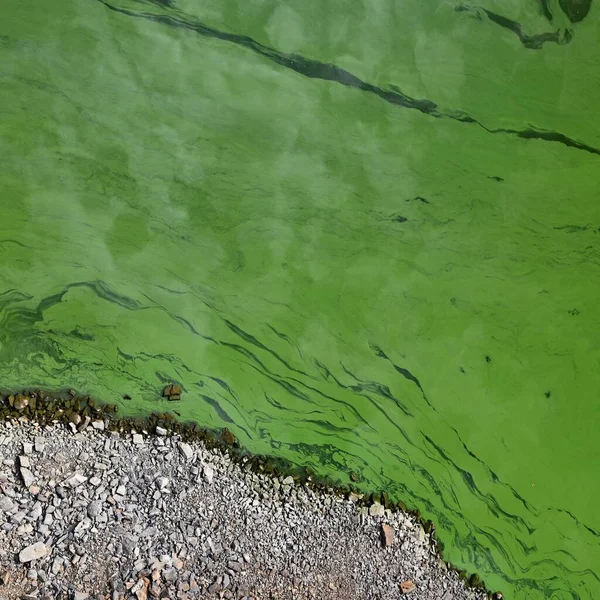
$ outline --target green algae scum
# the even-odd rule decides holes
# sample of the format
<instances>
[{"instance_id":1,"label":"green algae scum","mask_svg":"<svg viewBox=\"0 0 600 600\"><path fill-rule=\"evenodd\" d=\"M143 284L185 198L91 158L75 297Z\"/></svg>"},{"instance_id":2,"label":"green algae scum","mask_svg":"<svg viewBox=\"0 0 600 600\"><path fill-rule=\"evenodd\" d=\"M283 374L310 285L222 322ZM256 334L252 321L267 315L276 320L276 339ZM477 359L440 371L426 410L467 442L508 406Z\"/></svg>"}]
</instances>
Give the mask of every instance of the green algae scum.
<instances>
[{"instance_id":1,"label":"green algae scum","mask_svg":"<svg viewBox=\"0 0 600 600\"><path fill-rule=\"evenodd\" d=\"M600 237L599 6L589 0L483 0L475 4L449 0L290 1L286 0L3 0L0 13L0 391L70 389L119 406L119 415L138 418L157 411L213 429L228 428L249 452L274 456L342 484L386 492L434 522L446 559L516 600L600 598L599 427L600 353ZM161 398L163 387L175 383L183 388L180 400Z\"/></svg>"}]
</instances>

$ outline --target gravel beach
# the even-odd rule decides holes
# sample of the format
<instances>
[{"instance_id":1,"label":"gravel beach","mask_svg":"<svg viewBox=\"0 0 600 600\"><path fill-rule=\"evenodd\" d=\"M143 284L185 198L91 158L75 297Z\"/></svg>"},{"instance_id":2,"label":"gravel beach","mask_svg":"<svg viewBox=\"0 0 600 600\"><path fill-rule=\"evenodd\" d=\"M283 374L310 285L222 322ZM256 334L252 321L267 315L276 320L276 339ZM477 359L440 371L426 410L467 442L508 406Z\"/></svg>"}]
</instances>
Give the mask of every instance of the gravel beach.
<instances>
[{"instance_id":1,"label":"gravel beach","mask_svg":"<svg viewBox=\"0 0 600 600\"><path fill-rule=\"evenodd\" d=\"M482 600L488 596L480 589L470 589L439 557L436 545L414 516L384 509L383 505L360 506L355 496L347 498L334 493L320 493L290 478L260 475L220 450L207 448L202 442L185 442L165 430L108 432L104 420L93 421L81 432L60 424L41 425L23 418L0 421L0 598L55 598L120 600L126 598L141 600L157 598L340 599Z\"/></svg>"}]
</instances>

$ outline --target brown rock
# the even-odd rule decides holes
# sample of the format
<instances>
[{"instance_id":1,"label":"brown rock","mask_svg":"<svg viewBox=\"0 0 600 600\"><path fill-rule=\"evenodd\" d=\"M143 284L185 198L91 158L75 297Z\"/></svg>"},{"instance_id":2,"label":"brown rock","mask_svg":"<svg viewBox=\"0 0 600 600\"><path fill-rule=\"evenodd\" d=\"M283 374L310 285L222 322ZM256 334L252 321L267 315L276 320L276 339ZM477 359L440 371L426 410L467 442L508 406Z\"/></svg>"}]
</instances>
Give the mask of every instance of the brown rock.
<instances>
[{"instance_id":1,"label":"brown rock","mask_svg":"<svg viewBox=\"0 0 600 600\"><path fill-rule=\"evenodd\" d=\"M412 580L408 580L401 583L400 586L402 594L408 594L412 592L416 589L416 586Z\"/></svg>"},{"instance_id":2,"label":"brown rock","mask_svg":"<svg viewBox=\"0 0 600 600\"><path fill-rule=\"evenodd\" d=\"M393 527L387 524L382 524L381 529L381 536L384 547L390 547L394 542L395 537L395 533Z\"/></svg>"},{"instance_id":3,"label":"brown rock","mask_svg":"<svg viewBox=\"0 0 600 600\"><path fill-rule=\"evenodd\" d=\"M150 582L148 578L145 577L140 580L142 584L140 588L136 590L135 594L137 598L137 600L147 600L148 590Z\"/></svg>"},{"instance_id":4,"label":"brown rock","mask_svg":"<svg viewBox=\"0 0 600 600\"><path fill-rule=\"evenodd\" d=\"M13 405L15 409L20 411L23 410L28 406L29 402L29 398L26 396L22 394L17 394L15 397Z\"/></svg>"},{"instance_id":5,"label":"brown rock","mask_svg":"<svg viewBox=\"0 0 600 600\"><path fill-rule=\"evenodd\" d=\"M79 425L81 422L81 416L76 412L72 412L69 416L69 422L74 424L75 425Z\"/></svg>"}]
</instances>

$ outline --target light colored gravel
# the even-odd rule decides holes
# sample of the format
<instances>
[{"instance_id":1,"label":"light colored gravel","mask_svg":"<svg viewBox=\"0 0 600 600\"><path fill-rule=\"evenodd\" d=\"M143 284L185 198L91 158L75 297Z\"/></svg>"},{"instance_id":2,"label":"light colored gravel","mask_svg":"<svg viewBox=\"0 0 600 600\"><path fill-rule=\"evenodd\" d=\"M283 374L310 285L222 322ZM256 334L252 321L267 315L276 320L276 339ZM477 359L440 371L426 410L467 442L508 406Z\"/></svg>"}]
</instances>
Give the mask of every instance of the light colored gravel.
<instances>
[{"instance_id":1,"label":"light colored gravel","mask_svg":"<svg viewBox=\"0 0 600 600\"><path fill-rule=\"evenodd\" d=\"M24 420L0 422L0 598L71 599L99 598L104 600L169 598L338 599L484 600L485 593L469 589L439 559L433 542L413 516L387 511L381 506L362 507L334 494L319 494L292 479L261 476L217 450L207 450L202 443L185 443L161 429L156 436L141 431L110 433L98 423L77 434L61 425L42 426Z\"/></svg>"}]
</instances>

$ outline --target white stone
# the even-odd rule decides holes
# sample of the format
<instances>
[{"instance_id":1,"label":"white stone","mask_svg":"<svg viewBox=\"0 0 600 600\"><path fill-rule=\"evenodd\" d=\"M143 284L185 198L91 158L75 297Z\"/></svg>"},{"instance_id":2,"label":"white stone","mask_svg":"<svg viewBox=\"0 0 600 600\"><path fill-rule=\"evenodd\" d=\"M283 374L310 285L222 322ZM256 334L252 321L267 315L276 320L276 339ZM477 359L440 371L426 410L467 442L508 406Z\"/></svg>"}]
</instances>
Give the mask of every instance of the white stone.
<instances>
[{"instance_id":1,"label":"white stone","mask_svg":"<svg viewBox=\"0 0 600 600\"><path fill-rule=\"evenodd\" d=\"M75 488L84 483L87 481L87 477L86 477L79 473L75 473L75 474L66 480L65 483L73 488Z\"/></svg>"},{"instance_id":2,"label":"white stone","mask_svg":"<svg viewBox=\"0 0 600 600\"><path fill-rule=\"evenodd\" d=\"M44 450L45 446L45 438L42 436L35 436L35 451L37 452L41 452Z\"/></svg>"},{"instance_id":3,"label":"white stone","mask_svg":"<svg viewBox=\"0 0 600 600\"><path fill-rule=\"evenodd\" d=\"M96 420L98 421L93 421L91 424L92 428L96 429L97 430L102 431L106 428L105 427L104 421L100 420Z\"/></svg>"},{"instance_id":4,"label":"white stone","mask_svg":"<svg viewBox=\"0 0 600 600\"><path fill-rule=\"evenodd\" d=\"M167 431L166 429L159 426L157 426L155 432L156 430L156 434L160 436L165 436L167 435Z\"/></svg>"},{"instance_id":5,"label":"white stone","mask_svg":"<svg viewBox=\"0 0 600 600\"><path fill-rule=\"evenodd\" d=\"M48 555L49 549L44 543L40 542L36 542L22 550L19 555L19 559L21 563L31 562L31 561L43 558Z\"/></svg>"},{"instance_id":6,"label":"white stone","mask_svg":"<svg viewBox=\"0 0 600 600\"><path fill-rule=\"evenodd\" d=\"M35 479L33 474L31 470L27 468L21 468L20 471L25 487L29 488L34 482Z\"/></svg>"},{"instance_id":7,"label":"white stone","mask_svg":"<svg viewBox=\"0 0 600 600\"><path fill-rule=\"evenodd\" d=\"M376 502L370 506L369 511L370 516L374 516L383 517L385 514L385 510L384 506L379 503Z\"/></svg>"},{"instance_id":8,"label":"white stone","mask_svg":"<svg viewBox=\"0 0 600 600\"><path fill-rule=\"evenodd\" d=\"M133 437L133 443L138 445L142 445L144 442L143 436L140 434L135 433L132 437Z\"/></svg>"},{"instance_id":9,"label":"white stone","mask_svg":"<svg viewBox=\"0 0 600 600\"><path fill-rule=\"evenodd\" d=\"M27 455L31 454L33 451L33 444L29 443L23 443L23 453Z\"/></svg>"},{"instance_id":10,"label":"white stone","mask_svg":"<svg viewBox=\"0 0 600 600\"><path fill-rule=\"evenodd\" d=\"M203 475L206 480L209 484L213 482L214 476L214 469L211 465L206 464L204 465L203 466Z\"/></svg>"},{"instance_id":11,"label":"white stone","mask_svg":"<svg viewBox=\"0 0 600 600\"><path fill-rule=\"evenodd\" d=\"M21 455L20 457L19 455L19 463L22 468L29 468L30 466L30 461L28 457L28 456Z\"/></svg>"},{"instance_id":12,"label":"white stone","mask_svg":"<svg viewBox=\"0 0 600 600\"><path fill-rule=\"evenodd\" d=\"M182 455L185 459L189 461L193 458L194 453L190 445L186 443L180 441L179 445L179 449Z\"/></svg>"}]
</instances>

